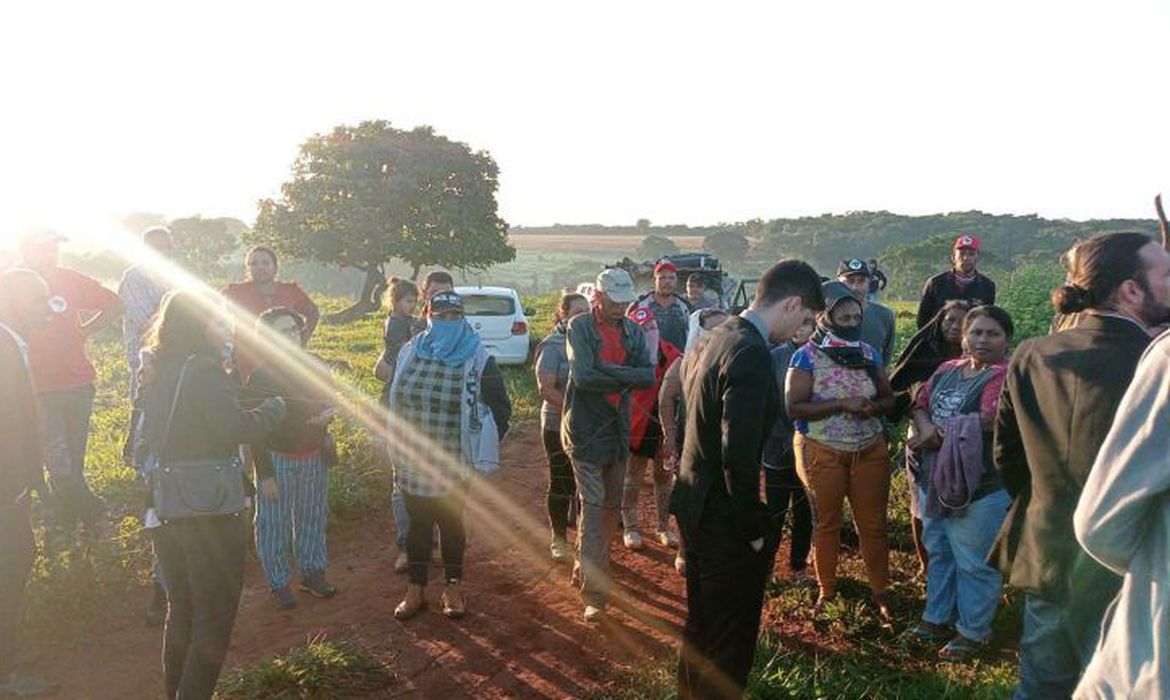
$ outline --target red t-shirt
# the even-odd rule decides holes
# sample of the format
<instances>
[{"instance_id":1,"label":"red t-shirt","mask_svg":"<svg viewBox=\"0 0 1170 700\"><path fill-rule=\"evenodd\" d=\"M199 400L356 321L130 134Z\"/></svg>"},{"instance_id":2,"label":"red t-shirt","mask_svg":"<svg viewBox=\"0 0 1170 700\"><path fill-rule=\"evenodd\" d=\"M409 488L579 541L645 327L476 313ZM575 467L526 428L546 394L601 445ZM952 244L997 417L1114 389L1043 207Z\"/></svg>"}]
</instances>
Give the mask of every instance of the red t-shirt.
<instances>
[{"instance_id":1,"label":"red t-shirt","mask_svg":"<svg viewBox=\"0 0 1170 700\"><path fill-rule=\"evenodd\" d=\"M96 375L92 364L85 351L86 335L82 329L83 313L87 320L90 315L107 308L118 308L120 300L116 293L107 289L94 279L65 267L56 267L49 271L40 273L49 287L51 297L59 298L65 305L62 313L54 313L48 325L29 333L27 340L29 348L29 360L34 386L37 392L42 392L72 389L92 384Z\"/></svg>"},{"instance_id":2,"label":"red t-shirt","mask_svg":"<svg viewBox=\"0 0 1170 700\"><path fill-rule=\"evenodd\" d=\"M280 307L289 307L306 318L305 341L316 327L319 314L317 306L297 284L289 282L275 282L272 295L266 295L261 293L257 284L253 282L229 284L222 292L225 298L243 309L256 316L271 308ZM250 357L248 352L237 346L236 353L236 366L242 379L247 379L251 373L260 363Z\"/></svg>"},{"instance_id":3,"label":"red t-shirt","mask_svg":"<svg viewBox=\"0 0 1170 700\"><path fill-rule=\"evenodd\" d=\"M594 318L601 340L601 346L599 358L603 363L618 365L623 365L626 360L626 351L622 341L621 325L611 326L603 320L599 311L594 309ZM607 394L607 400L615 406L620 405L620 393Z\"/></svg>"}]
</instances>

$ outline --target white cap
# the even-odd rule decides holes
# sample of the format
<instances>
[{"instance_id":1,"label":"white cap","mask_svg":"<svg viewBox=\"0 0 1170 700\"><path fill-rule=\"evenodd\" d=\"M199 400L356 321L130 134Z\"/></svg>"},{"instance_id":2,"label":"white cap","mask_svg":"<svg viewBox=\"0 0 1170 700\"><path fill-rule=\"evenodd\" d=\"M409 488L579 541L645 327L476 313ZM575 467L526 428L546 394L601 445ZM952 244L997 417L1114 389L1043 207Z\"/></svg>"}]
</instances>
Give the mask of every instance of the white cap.
<instances>
[{"instance_id":1,"label":"white cap","mask_svg":"<svg viewBox=\"0 0 1170 700\"><path fill-rule=\"evenodd\" d=\"M619 268L609 268L602 271L596 279L596 290L605 294L612 301L618 303L629 303L634 301L637 297L633 281L628 272Z\"/></svg>"}]
</instances>

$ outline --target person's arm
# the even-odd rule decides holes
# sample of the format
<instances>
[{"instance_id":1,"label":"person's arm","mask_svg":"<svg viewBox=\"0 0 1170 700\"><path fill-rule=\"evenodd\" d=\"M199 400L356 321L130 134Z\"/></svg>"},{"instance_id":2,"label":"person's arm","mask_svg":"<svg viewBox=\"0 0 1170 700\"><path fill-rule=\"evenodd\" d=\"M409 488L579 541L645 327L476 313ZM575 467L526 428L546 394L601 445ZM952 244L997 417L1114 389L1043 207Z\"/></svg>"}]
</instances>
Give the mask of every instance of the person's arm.
<instances>
[{"instance_id":1,"label":"person's arm","mask_svg":"<svg viewBox=\"0 0 1170 700\"><path fill-rule=\"evenodd\" d=\"M883 290L887 287L888 279L882 270L878 270L875 275L878 281L878 286L879 290Z\"/></svg>"},{"instance_id":2,"label":"person's arm","mask_svg":"<svg viewBox=\"0 0 1170 700\"><path fill-rule=\"evenodd\" d=\"M874 398L870 402L871 407L867 413L870 416L887 414L893 410L895 405L895 398L889 380L888 376L883 368L878 364L873 378L876 386L877 393Z\"/></svg>"},{"instance_id":3,"label":"person's arm","mask_svg":"<svg viewBox=\"0 0 1170 700\"><path fill-rule=\"evenodd\" d=\"M275 470L268 447L268 433L263 435L244 446L246 462L250 462L254 467L256 480L260 487L260 496L270 500L276 499L277 494L275 483ZM245 383L245 388L258 402L276 395L264 368L258 368Z\"/></svg>"},{"instance_id":4,"label":"person's arm","mask_svg":"<svg viewBox=\"0 0 1170 700\"><path fill-rule=\"evenodd\" d=\"M1020 390L1017 363L1018 356L1009 366L1007 379L1000 399L995 421L993 443L993 457L1006 489L1013 500L1031 486L1031 477L1018 424L1015 408L1016 398Z\"/></svg>"},{"instance_id":5,"label":"person's arm","mask_svg":"<svg viewBox=\"0 0 1170 700\"><path fill-rule=\"evenodd\" d=\"M761 438L772 428L764 423L769 411L767 400L768 393L760 389L774 380L770 355L763 349L750 347L739 351L728 360L722 396L721 447L724 482L732 504L733 517L741 537L755 548L755 543L765 536L764 529L758 518Z\"/></svg>"},{"instance_id":6,"label":"person's arm","mask_svg":"<svg viewBox=\"0 0 1170 700\"><path fill-rule=\"evenodd\" d=\"M1087 552L1103 565L1121 575L1125 574L1130 562L1148 537L1155 521L1170 504L1170 454L1166 449L1165 433L1162 429L1170 420L1170 373L1167 369L1170 358L1164 341L1153 346L1142 361L1118 409L1111 429L1101 447L1081 495L1074 517L1074 526L1077 538Z\"/></svg>"},{"instance_id":7,"label":"person's arm","mask_svg":"<svg viewBox=\"0 0 1170 700\"><path fill-rule=\"evenodd\" d=\"M575 332L571 324L567 342L567 349L572 379L576 389L604 393L615 393L631 388L642 388L652 386L654 382L654 371L643 342L636 343L638 355L634 359L633 366L621 366L602 362L597 356L592 346L579 329Z\"/></svg>"},{"instance_id":8,"label":"person's arm","mask_svg":"<svg viewBox=\"0 0 1170 700\"><path fill-rule=\"evenodd\" d=\"M920 329L929 323L937 312L937 306L934 297L933 278L927 280L922 290L921 297L917 312L917 328Z\"/></svg>"},{"instance_id":9,"label":"person's arm","mask_svg":"<svg viewBox=\"0 0 1170 700\"><path fill-rule=\"evenodd\" d=\"M660 387L658 400L659 410L659 418L663 434L662 444L667 456L671 456L676 451L677 439L677 427L676 422L678 399L681 392L681 369L682 357L678 357L670 366L665 373Z\"/></svg>"},{"instance_id":10,"label":"person's arm","mask_svg":"<svg viewBox=\"0 0 1170 700\"><path fill-rule=\"evenodd\" d=\"M182 388L188 398L180 403L196 406L215 439L228 443L249 444L263 441L267 432L275 428L283 419L286 412L284 401L278 397L267 398L257 409L245 410L240 407L237 399L238 391L230 379L208 361L206 364L196 361L190 367Z\"/></svg>"},{"instance_id":11,"label":"person's arm","mask_svg":"<svg viewBox=\"0 0 1170 700\"><path fill-rule=\"evenodd\" d=\"M299 296L298 300L294 307L305 319L305 324L302 336L304 345L308 346L309 342L312 337L319 322L320 316L320 312L318 307L313 301L299 286L294 284L293 287L295 291Z\"/></svg>"},{"instance_id":12,"label":"person's arm","mask_svg":"<svg viewBox=\"0 0 1170 700\"><path fill-rule=\"evenodd\" d=\"M85 289L82 295L80 310L97 312L82 325L82 331L87 338L98 334L113 325L121 318L123 311L123 304L118 295L92 279L85 278Z\"/></svg>"},{"instance_id":13,"label":"person's arm","mask_svg":"<svg viewBox=\"0 0 1170 700\"><path fill-rule=\"evenodd\" d=\"M986 302L989 304L995 304L996 298L996 285L994 281L989 278L988 279L990 290L990 299Z\"/></svg>"},{"instance_id":14,"label":"person's arm","mask_svg":"<svg viewBox=\"0 0 1170 700\"><path fill-rule=\"evenodd\" d=\"M481 379L482 398L491 411L501 440L508 431L512 410L503 377L494 358L490 357L486 361Z\"/></svg>"},{"instance_id":15,"label":"person's arm","mask_svg":"<svg viewBox=\"0 0 1170 700\"><path fill-rule=\"evenodd\" d=\"M557 387L558 379L556 368L556 359L553 353L548 352L547 345L541 344L538 350L535 365L535 370L539 394L542 399L558 410L563 410L564 396L563 392Z\"/></svg>"}]
</instances>

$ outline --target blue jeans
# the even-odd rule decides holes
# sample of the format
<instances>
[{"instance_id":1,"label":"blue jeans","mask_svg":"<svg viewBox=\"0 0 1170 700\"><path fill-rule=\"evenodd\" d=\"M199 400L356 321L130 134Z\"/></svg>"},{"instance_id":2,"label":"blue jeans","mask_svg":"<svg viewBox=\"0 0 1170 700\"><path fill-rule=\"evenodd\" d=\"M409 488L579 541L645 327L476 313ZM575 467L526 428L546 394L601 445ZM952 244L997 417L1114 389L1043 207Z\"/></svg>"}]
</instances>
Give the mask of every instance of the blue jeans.
<instances>
[{"instance_id":1,"label":"blue jeans","mask_svg":"<svg viewBox=\"0 0 1170 700\"><path fill-rule=\"evenodd\" d=\"M1001 489L969 504L963 515L944 518L923 518L923 540L929 559L927 574L927 598L922 620L935 624L954 624L959 634L974 641L985 642L990 638L992 624L1002 590L1002 573L985 561L1012 502L1005 490ZM919 490L919 503L925 503L927 498L925 491Z\"/></svg>"},{"instance_id":2,"label":"blue jeans","mask_svg":"<svg viewBox=\"0 0 1170 700\"><path fill-rule=\"evenodd\" d=\"M312 572L324 572L327 566L326 528L328 505L328 473L322 462L319 454L309 458L294 458L275 452L271 453L279 494L276 500L257 499L255 526L258 557L270 587L276 590L288 585L292 572L288 554L290 549L294 550L297 568L303 576Z\"/></svg>"},{"instance_id":3,"label":"blue jeans","mask_svg":"<svg viewBox=\"0 0 1170 700\"><path fill-rule=\"evenodd\" d=\"M1024 597L1023 628L1020 641L1020 680L1012 700L1033 700L1071 697L1078 683L1081 673L1092 656L1097 640L1100 625L1091 626L1084 634L1078 634L1070 623L1070 609L1064 605L1051 602L1030 593Z\"/></svg>"}]
</instances>

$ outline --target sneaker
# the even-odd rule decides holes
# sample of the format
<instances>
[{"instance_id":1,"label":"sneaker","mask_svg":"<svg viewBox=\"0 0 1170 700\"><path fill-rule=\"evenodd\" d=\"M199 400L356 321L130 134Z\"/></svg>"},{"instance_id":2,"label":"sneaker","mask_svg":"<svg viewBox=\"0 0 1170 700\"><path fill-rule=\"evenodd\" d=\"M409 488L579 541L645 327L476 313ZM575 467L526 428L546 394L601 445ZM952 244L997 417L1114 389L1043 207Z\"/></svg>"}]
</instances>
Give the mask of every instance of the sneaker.
<instances>
[{"instance_id":1,"label":"sneaker","mask_svg":"<svg viewBox=\"0 0 1170 700\"><path fill-rule=\"evenodd\" d=\"M7 697L39 697L55 694L59 686L35 676L26 676L13 673L0 681L0 695Z\"/></svg>"},{"instance_id":2,"label":"sneaker","mask_svg":"<svg viewBox=\"0 0 1170 700\"><path fill-rule=\"evenodd\" d=\"M153 591L151 599L145 612L145 616L146 622L149 627L158 627L164 622L168 611L168 602L166 592L162 585L157 582L153 584Z\"/></svg>"},{"instance_id":3,"label":"sneaker","mask_svg":"<svg viewBox=\"0 0 1170 700\"><path fill-rule=\"evenodd\" d=\"M674 567L677 573L681 576L685 577L686 573L686 562L685 558L680 555L676 555L674 562Z\"/></svg>"},{"instance_id":4,"label":"sneaker","mask_svg":"<svg viewBox=\"0 0 1170 700\"><path fill-rule=\"evenodd\" d=\"M640 535L637 531L631 530L623 532L623 543L626 548L632 550L641 550L644 545Z\"/></svg>"},{"instance_id":5,"label":"sneaker","mask_svg":"<svg viewBox=\"0 0 1170 700\"><path fill-rule=\"evenodd\" d=\"M569 560L570 554L565 537L554 537L550 546L551 557L554 562L561 563Z\"/></svg>"},{"instance_id":6,"label":"sneaker","mask_svg":"<svg viewBox=\"0 0 1170 700\"><path fill-rule=\"evenodd\" d=\"M576 587L580 587L582 580L582 568L579 560L575 560L574 563L571 574L570 581L571 586Z\"/></svg>"},{"instance_id":7,"label":"sneaker","mask_svg":"<svg viewBox=\"0 0 1170 700\"><path fill-rule=\"evenodd\" d=\"M408 584L404 599L398 605L394 611L395 618L399 620L407 620L413 617L421 610L425 607L425 600L423 596L423 586L416 584Z\"/></svg>"},{"instance_id":8,"label":"sneaker","mask_svg":"<svg viewBox=\"0 0 1170 700\"><path fill-rule=\"evenodd\" d=\"M324 572L309 572L302 577L300 586L301 590L305 591L318 598L329 598L334 596L339 591L325 577Z\"/></svg>"},{"instance_id":9,"label":"sneaker","mask_svg":"<svg viewBox=\"0 0 1170 700\"><path fill-rule=\"evenodd\" d=\"M402 574L407 572L409 568L409 559L407 553L404 551L399 551L394 563L394 572L398 574Z\"/></svg>"},{"instance_id":10,"label":"sneaker","mask_svg":"<svg viewBox=\"0 0 1170 700\"><path fill-rule=\"evenodd\" d=\"M294 609L297 605L297 599L290 586L286 585L276 589L272 589L271 594L275 605L278 609L285 610Z\"/></svg>"},{"instance_id":11,"label":"sneaker","mask_svg":"<svg viewBox=\"0 0 1170 700\"><path fill-rule=\"evenodd\" d=\"M451 619L460 619L466 614L466 597L462 591L461 582L457 581L448 581L441 598L442 610L443 615Z\"/></svg>"},{"instance_id":12,"label":"sneaker","mask_svg":"<svg viewBox=\"0 0 1170 700\"><path fill-rule=\"evenodd\" d=\"M656 532L656 539L662 546L674 549L678 549L679 543L678 536L672 531L666 530Z\"/></svg>"},{"instance_id":13,"label":"sneaker","mask_svg":"<svg viewBox=\"0 0 1170 700\"><path fill-rule=\"evenodd\" d=\"M584 621L591 623L600 621L605 616L605 611L603 607L592 605L586 605L583 615Z\"/></svg>"}]
</instances>

